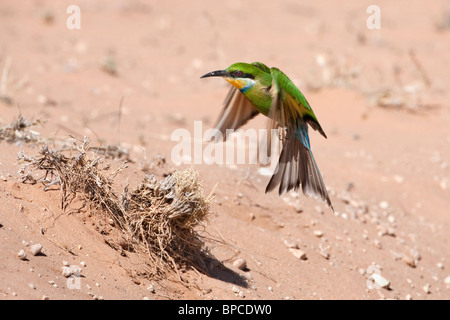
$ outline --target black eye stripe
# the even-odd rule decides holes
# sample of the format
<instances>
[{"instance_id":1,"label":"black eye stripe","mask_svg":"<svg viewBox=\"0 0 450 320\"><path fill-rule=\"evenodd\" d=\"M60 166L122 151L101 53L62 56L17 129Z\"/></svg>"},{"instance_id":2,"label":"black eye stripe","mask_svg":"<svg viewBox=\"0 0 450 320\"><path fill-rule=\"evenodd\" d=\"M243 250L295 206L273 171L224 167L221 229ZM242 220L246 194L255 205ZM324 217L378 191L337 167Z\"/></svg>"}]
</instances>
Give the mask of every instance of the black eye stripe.
<instances>
[{"instance_id":1,"label":"black eye stripe","mask_svg":"<svg viewBox=\"0 0 450 320\"><path fill-rule=\"evenodd\" d=\"M255 78L254 75L246 73L243 72L238 70L239 71L236 71L232 72L232 76L234 77L241 78L248 78L253 79Z\"/></svg>"}]
</instances>

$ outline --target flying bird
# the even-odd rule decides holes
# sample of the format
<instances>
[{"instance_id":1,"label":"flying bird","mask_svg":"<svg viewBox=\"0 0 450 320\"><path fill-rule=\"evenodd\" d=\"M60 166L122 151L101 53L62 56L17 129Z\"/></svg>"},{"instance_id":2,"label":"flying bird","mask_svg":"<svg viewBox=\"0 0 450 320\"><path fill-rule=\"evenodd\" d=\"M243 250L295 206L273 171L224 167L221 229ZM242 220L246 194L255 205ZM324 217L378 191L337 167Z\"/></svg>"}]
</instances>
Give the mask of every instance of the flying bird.
<instances>
[{"instance_id":1,"label":"flying bird","mask_svg":"<svg viewBox=\"0 0 450 320\"><path fill-rule=\"evenodd\" d=\"M269 118L269 129L281 129L283 133L281 140L283 144L276 169L266 188L266 193L271 191L279 185L279 196L290 190L297 190L301 187L304 194L308 196L319 197L323 200L334 210L322 177L312 153L308 131L308 125L326 138L327 137L308 102L302 93L282 71L274 67L270 68L259 62L249 63L236 63L224 70L213 71L206 74L200 78L215 77L222 77L232 85L229 93L225 100L224 107L215 126L218 131L222 133L222 137L226 140L226 129L237 129L260 113ZM270 145L270 131L267 138Z\"/></svg>"}]
</instances>

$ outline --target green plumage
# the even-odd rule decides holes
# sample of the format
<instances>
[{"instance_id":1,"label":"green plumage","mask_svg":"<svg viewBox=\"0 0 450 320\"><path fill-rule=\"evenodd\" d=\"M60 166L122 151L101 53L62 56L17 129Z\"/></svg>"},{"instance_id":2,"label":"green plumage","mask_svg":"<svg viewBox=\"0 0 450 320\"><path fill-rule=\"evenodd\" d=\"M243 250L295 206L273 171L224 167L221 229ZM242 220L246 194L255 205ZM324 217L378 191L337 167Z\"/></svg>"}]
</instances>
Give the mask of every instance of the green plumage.
<instances>
[{"instance_id":1,"label":"green plumage","mask_svg":"<svg viewBox=\"0 0 450 320\"><path fill-rule=\"evenodd\" d=\"M292 189L296 190L301 186L304 193L311 196L320 197L332 208L326 188L319 170L312 154L308 133L308 123L313 129L319 131L326 139L326 135L318 121L310 105L302 93L284 73L276 68L270 68L259 62L249 63L236 63L224 70L212 71L201 78L216 76L222 77L233 85L225 101L225 107L217 122L216 127L226 140L225 129L237 129L259 113L261 113L269 118L269 129L284 128L285 134L283 141L283 147L277 168L267 187L266 192L270 191L279 185L279 194L281 195Z\"/></svg>"}]
</instances>

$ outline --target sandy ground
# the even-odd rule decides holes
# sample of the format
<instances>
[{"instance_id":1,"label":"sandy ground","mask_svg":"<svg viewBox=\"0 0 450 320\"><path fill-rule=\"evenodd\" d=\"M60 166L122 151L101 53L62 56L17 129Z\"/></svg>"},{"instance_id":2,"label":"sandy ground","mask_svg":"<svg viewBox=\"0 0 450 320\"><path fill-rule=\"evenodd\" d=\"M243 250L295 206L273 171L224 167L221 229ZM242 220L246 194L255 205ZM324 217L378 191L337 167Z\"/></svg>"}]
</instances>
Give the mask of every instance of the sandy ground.
<instances>
[{"instance_id":1,"label":"sandy ground","mask_svg":"<svg viewBox=\"0 0 450 320\"><path fill-rule=\"evenodd\" d=\"M34 156L41 148L29 143L0 141L0 299L135 299L380 299L449 299L450 157L450 54L450 12L448 1L378 1L381 11L381 30L370 30L366 25L370 1L316 2L282 1L76 1L81 10L81 30L66 28L67 7L75 1L35 1L1 1L0 10L1 125L6 126L21 116L46 122L31 129L53 142L88 136L94 144L120 145L128 151L132 163L117 179L117 185L137 185L158 155L166 158L166 165L152 169L159 176L191 165L175 166L170 154L177 141L170 141L173 130L183 127L194 133L194 121L202 121L203 131L211 127L219 113L228 87L221 79L198 79L209 71L225 68L236 61L260 61L283 70L304 92L329 138L325 140L316 132L311 133L312 147L335 208L335 214L321 202L292 192L281 198L275 193L263 193L269 177L260 174L256 165L218 165L196 164L206 194L215 192L215 199L205 231L210 238L220 239L222 243L206 240L209 250L225 267L212 267L208 275L191 270L183 273L183 286L173 278L157 281L138 275L140 261L131 255L126 258L106 244L99 228L105 221L83 212L68 214L60 209L59 191L45 191L42 185L21 184L17 156L20 151ZM78 290L60 273L64 262L83 267ZM377 272L390 282L389 288L374 288L368 277ZM251 121L245 128L264 128L265 122L262 116ZM33 256L28 250L35 242L43 245L42 255ZM306 260L296 258L288 246L296 246L306 254ZM247 268L241 271L232 264L236 258L246 259ZM16 254L24 249L28 260L21 261ZM122 160L111 160L115 166Z\"/></svg>"}]
</instances>

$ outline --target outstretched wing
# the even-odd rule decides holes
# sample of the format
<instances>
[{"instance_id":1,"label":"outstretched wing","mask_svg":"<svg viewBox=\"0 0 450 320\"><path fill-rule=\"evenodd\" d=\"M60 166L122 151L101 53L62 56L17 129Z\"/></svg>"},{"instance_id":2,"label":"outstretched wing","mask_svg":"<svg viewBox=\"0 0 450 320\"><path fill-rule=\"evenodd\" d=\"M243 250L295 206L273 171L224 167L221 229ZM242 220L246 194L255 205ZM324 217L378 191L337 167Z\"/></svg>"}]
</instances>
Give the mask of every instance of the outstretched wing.
<instances>
[{"instance_id":1,"label":"outstretched wing","mask_svg":"<svg viewBox=\"0 0 450 320\"><path fill-rule=\"evenodd\" d=\"M301 186L304 194L310 196L319 197L326 202L333 209L326 187L312 153L309 140L307 123L309 124L313 123L312 127L317 130L326 137L312 110L304 97L291 81L282 73L278 69L272 68L272 103L269 115L269 129L280 127L286 128L286 134L283 140L283 146L275 172L268 184L266 190L268 192L274 189L279 185L279 194L282 195L286 192L293 189L296 190Z\"/></svg>"},{"instance_id":2,"label":"outstretched wing","mask_svg":"<svg viewBox=\"0 0 450 320\"><path fill-rule=\"evenodd\" d=\"M248 121L260 113L257 110L253 105L239 90L232 86L225 100L224 105L225 105L216 123L215 127L218 131L215 131L212 136L214 137L216 142L220 132L221 133L224 141L226 140L226 129L232 129L236 130L242 126Z\"/></svg>"}]
</instances>

